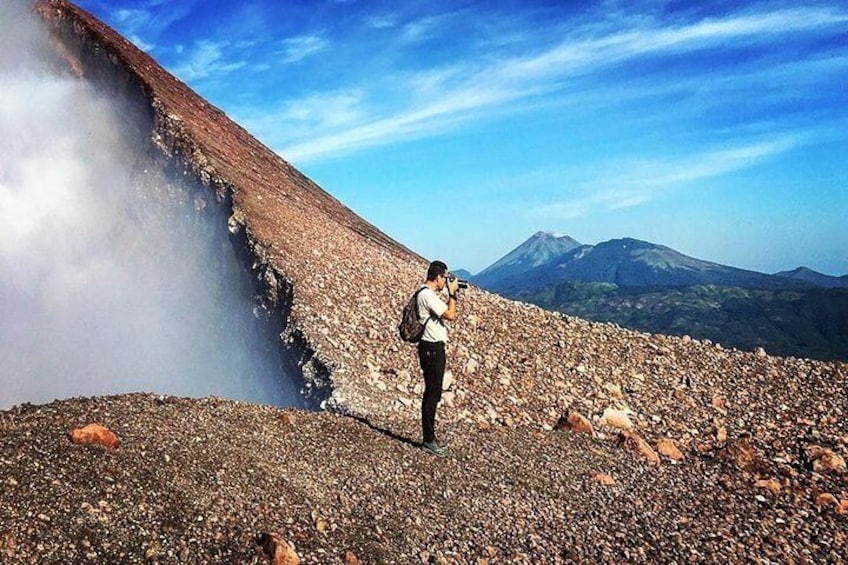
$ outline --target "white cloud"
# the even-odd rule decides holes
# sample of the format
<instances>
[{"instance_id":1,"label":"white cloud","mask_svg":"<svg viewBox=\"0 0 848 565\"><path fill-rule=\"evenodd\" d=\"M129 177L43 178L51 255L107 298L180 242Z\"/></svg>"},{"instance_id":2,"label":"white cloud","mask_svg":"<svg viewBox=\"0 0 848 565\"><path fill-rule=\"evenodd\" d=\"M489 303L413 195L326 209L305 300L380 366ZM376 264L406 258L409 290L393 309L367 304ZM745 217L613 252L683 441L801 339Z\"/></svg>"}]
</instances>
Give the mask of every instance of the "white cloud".
<instances>
[{"instance_id":1,"label":"white cloud","mask_svg":"<svg viewBox=\"0 0 848 565\"><path fill-rule=\"evenodd\" d=\"M439 30L439 25L442 20L437 17L427 17L409 23L404 26L402 36L405 41L412 42L422 42L427 40L438 34Z\"/></svg>"},{"instance_id":2,"label":"white cloud","mask_svg":"<svg viewBox=\"0 0 848 565\"><path fill-rule=\"evenodd\" d=\"M152 51L155 47L155 45L151 43L145 41L137 35L129 35L128 39L141 50L148 52Z\"/></svg>"},{"instance_id":3,"label":"white cloud","mask_svg":"<svg viewBox=\"0 0 848 565\"><path fill-rule=\"evenodd\" d=\"M305 35L288 38L283 41L283 45L282 54L284 63L294 63L321 52L328 48L329 42L325 39L316 35Z\"/></svg>"},{"instance_id":4,"label":"white cloud","mask_svg":"<svg viewBox=\"0 0 848 565\"><path fill-rule=\"evenodd\" d=\"M111 10L108 18L124 35L139 34L156 38L173 24L190 14L198 0L183 0L179 2L152 0L142 4L140 8L135 9L119 8Z\"/></svg>"},{"instance_id":5,"label":"white cloud","mask_svg":"<svg viewBox=\"0 0 848 565\"><path fill-rule=\"evenodd\" d=\"M325 132L349 126L362 121L366 115L362 107L362 92L354 90L338 91L311 95L303 98L285 102L275 109L258 111L249 107L236 111L240 123L261 138L269 138L283 130L291 139L304 138L317 132Z\"/></svg>"},{"instance_id":6,"label":"white cloud","mask_svg":"<svg viewBox=\"0 0 848 565\"><path fill-rule=\"evenodd\" d=\"M376 29L383 29L394 28L397 24L397 20L396 16L392 15L383 15L379 16L373 16L366 19L366 24L370 27Z\"/></svg>"},{"instance_id":7,"label":"white cloud","mask_svg":"<svg viewBox=\"0 0 848 565\"><path fill-rule=\"evenodd\" d=\"M149 12L145 10L129 9L116 9L111 15L118 24L132 30L135 30L150 22L151 16Z\"/></svg>"},{"instance_id":8,"label":"white cloud","mask_svg":"<svg viewBox=\"0 0 848 565\"><path fill-rule=\"evenodd\" d=\"M224 51L230 44L226 41L217 42L206 40L202 40L195 43L194 47L190 54L187 62L174 69L174 73L182 79L186 81L198 80L214 75L226 74L244 67L248 63L244 61L228 61L224 59Z\"/></svg>"},{"instance_id":9,"label":"white cloud","mask_svg":"<svg viewBox=\"0 0 848 565\"><path fill-rule=\"evenodd\" d=\"M770 43L785 36L819 28L833 26L848 21L848 14L820 8L811 8L745 15L701 21L668 29L647 26L580 40L568 37L554 47L529 55L511 57L483 63L474 61L458 62L449 69L429 69L416 74L394 77L398 92L411 100L406 107L392 115L366 116L362 123L281 149L281 154L295 161L306 161L373 146L433 134L507 103L561 90L570 80L597 72L600 68L659 53L680 53L697 49L718 48L727 49L739 43ZM413 35L420 34L435 23L422 19L419 28L412 27ZM426 97L414 95L426 90ZM577 29L574 34L588 33ZM387 83L393 77L385 77Z\"/></svg>"},{"instance_id":10,"label":"white cloud","mask_svg":"<svg viewBox=\"0 0 848 565\"><path fill-rule=\"evenodd\" d=\"M650 201L671 190L683 189L699 181L721 176L742 169L755 166L768 159L795 148L804 142L806 134L795 134L738 146L709 151L677 159L647 159L603 164L592 178L577 183L575 197L535 207L530 210L530 215L561 219L571 219L584 216L598 209L612 210L637 206ZM610 171L622 171L611 175Z\"/></svg>"}]
</instances>

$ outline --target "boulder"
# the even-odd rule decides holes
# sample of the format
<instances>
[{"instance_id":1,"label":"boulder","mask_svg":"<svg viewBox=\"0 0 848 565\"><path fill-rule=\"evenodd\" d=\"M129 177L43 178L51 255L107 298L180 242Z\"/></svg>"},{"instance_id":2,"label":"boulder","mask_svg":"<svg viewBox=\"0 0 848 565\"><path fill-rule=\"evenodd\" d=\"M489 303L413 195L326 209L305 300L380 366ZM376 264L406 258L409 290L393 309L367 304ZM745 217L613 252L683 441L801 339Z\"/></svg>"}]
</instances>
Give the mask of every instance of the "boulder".
<instances>
[{"instance_id":1,"label":"boulder","mask_svg":"<svg viewBox=\"0 0 848 565\"><path fill-rule=\"evenodd\" d=\"M833 494L829 493L821 493L816 496L815 502L816 506L820 507L833 506L838 506L839 503Z\"/></svg>"},{"instance_id":2,"label":"boulder","mask_svg":"<svg viewBox=\"0 0 848 565\"><path fill-rule=\"evenodd\" d=\"M73 443L83 445L97 444L105 446L111 449L115 449L119 446L120 442L117 436L112 431L98 423L93 423L81 428L73 429L70 433L70 438Z\"/></svg>"},{"instance_id":3,"label":"boulder","mask_svg":"<svg viewBox=\"0 0 848 565\"><path fill-rule=\"evenodd\" d=\"M454 381L454 378L452 372L448 370L449 371L445 371L443 380L442 389L443 391L447 391L450 388Z\"/></svg>"},{"instance_id":4,"label":"boulder","mask_svg":"<svg viewBox=\"0 0 848 565\"><path fill-rule=\"evenodd\" d=\"M564 429L594 435L593 426L589 420L574 410L570 410L566 414L561 416L554 427L555 430L560 430Z\"/></svg>"},{"instance_id":5,"label":"boulder","mask_svg":"<svg viewBox=\"0 0 848 565\"><path fill-rule=\"evenodd\" d=\"M659 457L646 441L636 434L626 430L619 433L618 440L618 444L622 447L637 454L650 463L655 464L661 463Z\"/></svg>"},{"instance_id":6,"label":"boulder","mask_svg":"<svg viewBox=\"0 0 848 565\"><path fill-rule=\"evenodd\" d=\"M684 459L684 456L673 439L663 438L657 442L657 451L662 455L668 458L676 461L680 461Z\"/></svg>"},{"instance_id":7,"label":"boulder","mask_svg":"<svg viewBox=\"0 0 848 565\"><path fill-rule=\"evenodd\" d=\"M604 473L597 473L592 477L592 481L601 485L606 486L610 486L614 485L616 481L611 475Z\"/></svg>"},{"instance_id":8,"label":"boulder","mask_svg":"<svg viewBox=\"0 0 848 565\"><path fill-rule=\"evenodd\" d=\"M624 430L633 430L633 423L625 411L616 409L611 407L607 407L598 423L605 425Z\"/></svg>"},{"instance_id":9,"label":"boulder","mask_svg":"<svg viewBox=\"0 0 848 565\"><path fill-rule=\"evenodd\" d=\"M846 465L844 458L831 449L822 447L817 445L809 445L806 449L807 453L813 461L812 462L813 470L820 473L825 472L840 473L845 471Z\"/></svg>"},{"instance_id":10,"label":"boulder","mask_svg":"<svg viewBox=\"0 0 848 565\"><path fill-rule=\"evenodd\" d=\"M755 486L769 491L774 495L776 495L780 492L781 488L781 484L777 480L773 479L763 479L756 481Z\"/></svg>"},{"instance_id":11,"label":"boulder","mask_svg":"<svg viewBox=\"0 0 848 565\"><path fill-rule=\"evenodd\" d=\"M266 556L269 557L271 565L300 565L301 561L292 544L283 539L279 534L273 533L262 533L256 539L256 543L261 546Z\"/></svg>"},{"instance_id":12,"label":"boulder","mask_svg":"<svg viewBox=\"0 0 848 565\"><path fill-rule=\"evenodd\" d=\"M741 470L751 472L766 472L768 469L768 465L758 451L747 438L744 438L728 443L716 453L718 458L728 463Z\"/></svg>"}]
</instances>

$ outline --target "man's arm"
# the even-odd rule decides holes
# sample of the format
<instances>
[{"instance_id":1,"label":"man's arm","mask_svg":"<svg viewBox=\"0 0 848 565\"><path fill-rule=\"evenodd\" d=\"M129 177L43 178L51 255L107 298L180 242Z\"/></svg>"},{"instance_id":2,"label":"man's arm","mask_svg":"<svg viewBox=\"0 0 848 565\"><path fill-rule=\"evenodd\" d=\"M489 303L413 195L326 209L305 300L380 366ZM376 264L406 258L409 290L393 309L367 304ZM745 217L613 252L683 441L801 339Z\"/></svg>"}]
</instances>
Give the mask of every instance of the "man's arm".
<instances>
[{"instance_id":1,"label":"man's arm","mask_svg":"<svg viewBox=\"0 0 848 565\"><path fill-rule=\"evenodd\" d=\"M448 290L449 294L448 307L442 315L442 318L449 321L453 321L457 319L457 303L458 281L448 282Z\"/></svg>"}]
</instances>

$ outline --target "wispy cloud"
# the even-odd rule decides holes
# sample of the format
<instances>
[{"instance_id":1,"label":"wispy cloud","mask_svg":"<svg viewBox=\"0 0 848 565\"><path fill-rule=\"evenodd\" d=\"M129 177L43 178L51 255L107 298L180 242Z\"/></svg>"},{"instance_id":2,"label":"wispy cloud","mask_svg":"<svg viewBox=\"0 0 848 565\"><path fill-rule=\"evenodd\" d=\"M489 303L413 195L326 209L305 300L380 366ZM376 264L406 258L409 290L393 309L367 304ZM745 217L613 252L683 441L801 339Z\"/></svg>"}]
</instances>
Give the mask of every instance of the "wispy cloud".
<instances>
[{"instance_id":1,"label":"wispy cloud","mask_svg":"<svg viewBox=\"0 0 848 565\"><path fill-rule=\"evenodd\" d=\"M375 29L387 29L397 27L397 17L389 14L377 15L366 18L366 25Z\"/></svg>"},{"instance_id":2,"label":"wispy cloud","mask_svg":"<svg viewBox=\"0 0 848 565\"><path fill-rule=\"evenodd\" d=\"M419 19L408 23L403 26L402 38L408 42L423 42L439 34L441 24L446 20L442 17L436 16Z\"/></svg>"},{"instance_id":3,"label":"wispy cloud","mask_svg":"<svg viewBox=\"0 0 848 565\"><path fill-rule=\"evenodd\" d=\"M215 75L227 74L243 67L248 63L244 60L236 61L229 61L224 58L225 51L230 44L228 41L216 41L202 40L195 43L186 63L174 69L175 74L185 81L190 81L202 79Z\"/></svg>"},{"instance_id":4,"label":"wispy cloud","mask_svg":"<svg viewBox=\"0 0 848 565\"><path fill-rule=\"evenodd\" d=\"M535 207L529 211L530 215L559 219L571 219L584 216L598 209L612 210L637 206L648 202L670 191L686 188L700 181L724 175L742 169L758 165L769 159L795 148L805 142L805 134L797 134L726 148L709 151L676 159L648 159L625 162L607 163L595 177L578 182L573 191L578 194L571 198ZM610 171L621 171L617 174L610 174Z\"/></svg>"},{"instance_id":5,"label":"wispy cloud","mask_svg":"<svg viewBox=\"0 0 848 565\"><path fill-rule=\"evenodd\" d=\"M321 52L327 49L329 45L329 41L324 38L317 35L305 35L284 39L282 45L283 63L294 63Z\"/></svg>"},{"instance_id":6,"label":"wispy cloud","mask_svg":"<svg viewBox=\"0 0 848 565\"><path fill-rule=\"evenodd\" d=\"M367 114L362 106L363 92L354 90L317 94L284 103L278 107L258 112L250 108L244 108L235 111L240 123L263 139L269 137L279 130L279 123L291 124L290 135L297 135L298 131L325 132L346 127L362 121Z\"/></svg>"},{"instance_id":7,"label":"wispy cloud","mask_svg":"<svg viewBox=\"0 0 848 565\"><path fill-rule=\"evenodd\" d=\"M111 13L113 18L119 25L132 30L135 30L149 23L151 19L151 15L147 10L133 9L118 9Z\"/></svg>"},{"instance_id":8,"label":"wispy cloud","mask_svg":"<svg viewBox=\"0 0 848 565\"><path fill-rule=\"evenodd\" d=\"M190 14L198 0L183 0L179 2L171 2L160 0L149 0L142 3L136 8L114 8L109 13L109 21L134 43L142 49L149 50L154 47L154 42L172 25ZM145 40L152 37L153 41Z\"/></svg>"},{"instance_id":9,"label":"wispy cloud","mask_svg":"<svg viewBox=\"0 0 848 565\"><path fill-rule=\"evenodd\" d=\"M152 51L155 47L155 45L151 43L146 42L140 37L136 35L129 35L128 39L141 50L148 52Z\"/></svg>"},{"instance_id":10,"label":"wispy cloud","mask_svg":"<svg viewBox=\"0 0 848 565\"><path fill-rule=\"evenodd\" d=\"M824 8L786 10L770 13L740 15L665 28L652 24L599 36L591 36L588 30L576 30L573 35L550 48L526 55L507 57L485 63L473 61L459 62L446 72L436 69L405 75L400 90L409 98L409 103L392 115L370 116L361 124L281 149L286 158L302 162L369 147L438 133L458 123L483 115L495 107L511 102L562 90L574 79L596 73L610 66L658 54L677 54L714 48L725 49L743 44L768 44L790 35L848 23L848 13ZM410 96L423 86L427 89L427 97ZM421 29L426 29L432 23L423 21Z\"/></svg>"}]
</instances>

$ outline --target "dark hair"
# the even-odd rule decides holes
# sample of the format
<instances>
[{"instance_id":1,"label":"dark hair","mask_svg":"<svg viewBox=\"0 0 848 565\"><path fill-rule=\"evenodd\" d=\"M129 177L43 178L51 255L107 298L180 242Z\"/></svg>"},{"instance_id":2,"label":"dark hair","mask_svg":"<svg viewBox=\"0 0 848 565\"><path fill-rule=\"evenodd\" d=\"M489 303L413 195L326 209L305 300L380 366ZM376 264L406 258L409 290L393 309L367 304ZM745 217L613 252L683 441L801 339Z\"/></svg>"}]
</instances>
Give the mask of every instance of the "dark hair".
<instances>
[{"instance_id":1,"label":"dark hair","mask_svg":"<svg viewBox=\"0 0 848 565\"><path fill-rule=\"evenodd\" d=\"M433 281L440 275L446 274L448 270L447 266L444 262L436 260L430 263L427 273L427 281Z\"/></svg>"}]
</instances>

